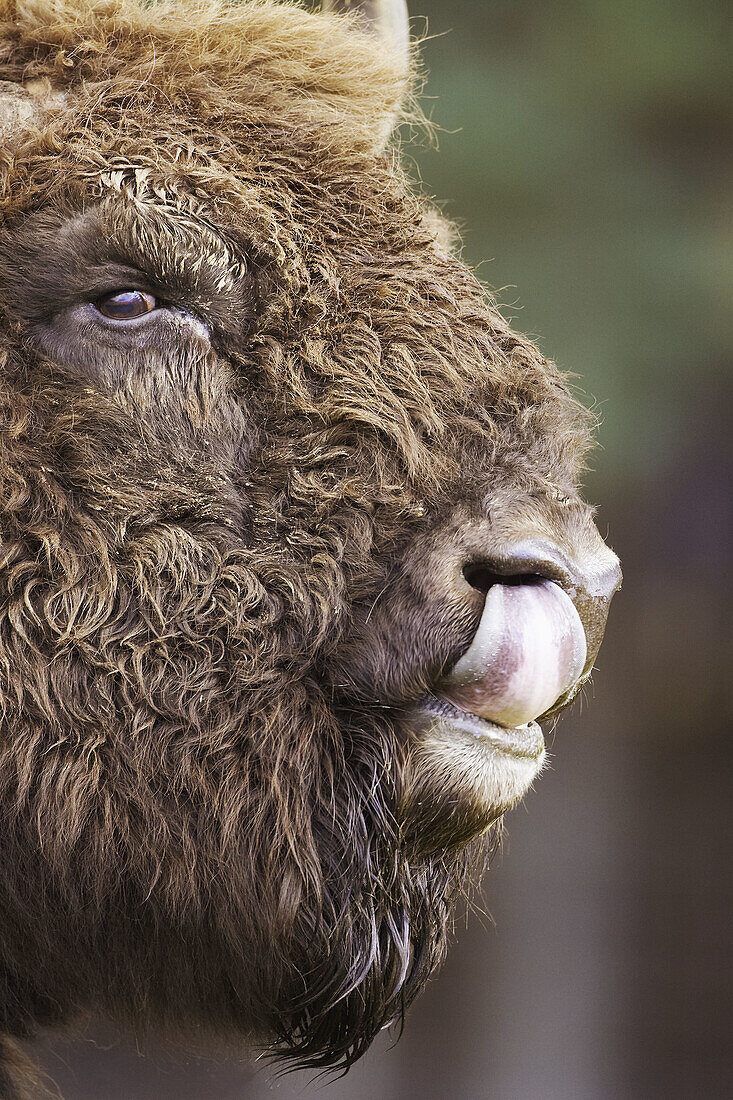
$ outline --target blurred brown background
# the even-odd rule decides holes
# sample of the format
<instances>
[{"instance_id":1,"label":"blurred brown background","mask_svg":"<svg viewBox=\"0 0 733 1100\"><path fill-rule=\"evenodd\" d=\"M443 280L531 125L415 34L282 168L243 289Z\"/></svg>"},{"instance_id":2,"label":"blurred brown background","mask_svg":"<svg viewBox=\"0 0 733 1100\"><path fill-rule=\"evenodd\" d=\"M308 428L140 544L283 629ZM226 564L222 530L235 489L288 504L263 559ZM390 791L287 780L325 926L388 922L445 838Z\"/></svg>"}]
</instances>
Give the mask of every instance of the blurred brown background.
<instances>
[{"instance_id":1,"label":"blurred brown background","mask_svg":"<svg viewBox=\"0 0 733 1100\"><path fill-rule=\"evenodd\" d=\"M583 378L579 384L602 415L601 442L587 491L599 503L600 528L621 556L626 580L616 599L592 692L558 727L553 739L553 764L525 804L510 815L504 852L485 880L484 895L494 923L473 918L458 930L446 967L410 1013L404 1037L393 1047L385 1036L346 1078L327 1085L302 1072L278 1081L265 1068L139 1058L130 1048L56 1045L45 1064L68 1100L622 1100L716 1100L733 1096L733 1007L731 830L731 409L733 402L733 221L729 199L733 159L732 14L730 4L713 0L412 0L413 29L434 36L423 49L430 72L425 107L441 130L438 151L423 141L409 152L429 192L462 224L466 252L518 328L537 337L546 353Z\"/></svg>"}]
</instances>

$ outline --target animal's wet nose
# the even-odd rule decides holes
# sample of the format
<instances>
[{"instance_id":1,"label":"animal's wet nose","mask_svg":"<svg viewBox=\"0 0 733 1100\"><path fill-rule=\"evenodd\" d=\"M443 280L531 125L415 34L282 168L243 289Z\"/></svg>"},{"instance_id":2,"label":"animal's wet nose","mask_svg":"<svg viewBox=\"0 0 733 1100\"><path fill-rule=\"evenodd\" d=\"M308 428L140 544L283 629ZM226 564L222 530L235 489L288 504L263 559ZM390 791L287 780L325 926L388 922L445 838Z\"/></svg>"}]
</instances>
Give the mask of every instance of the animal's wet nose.
<instances>
[{"instance_id":1,"label":"animal's wet nose","mask_svg":"<svg viewBox=\"0 0 733 1100\"><path fill-rule=\"evenodd\" d=\"M485 554L473 552L463 564L461 570L464 581L472 588L486 595L494 585L536 584L538 580L552 581L565 591L575 606L586 634L587 652L587 670L591 667L602 639L611 598L621 584L622 575L618 558L596 533L591 541L572 555L550 540L526 538L510 543Z\"/></svg>"}]
</instances>

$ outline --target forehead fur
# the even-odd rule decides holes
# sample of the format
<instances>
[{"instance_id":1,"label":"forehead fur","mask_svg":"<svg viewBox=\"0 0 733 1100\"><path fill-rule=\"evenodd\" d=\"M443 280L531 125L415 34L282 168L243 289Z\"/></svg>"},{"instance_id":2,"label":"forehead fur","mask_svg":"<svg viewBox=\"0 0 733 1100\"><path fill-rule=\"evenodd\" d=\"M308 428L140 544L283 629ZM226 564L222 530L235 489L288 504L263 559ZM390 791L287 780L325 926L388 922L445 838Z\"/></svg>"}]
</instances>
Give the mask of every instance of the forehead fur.
<instances>
[{"instance_id":1,"label":"forehead fur","mask_svg":"<svg viewBox=\"0 0 733 1100\"><path fill-rule=\"evenodd\" d=\"M49 77L55 88L67 88L98 96L108 90L127 96L155 86L172 101L203 113L247 106L252 122L289 127L321 128L343 142L345 131L354 147L366 150L381 146L402 103L408 79L400 59L363 30L359 22L336 14L308 12L295 3L254 0L239 5L215 0L168 0L143 6L138 0L0 0L0 78L20 83Z\"/></svg>"}]
</instances>

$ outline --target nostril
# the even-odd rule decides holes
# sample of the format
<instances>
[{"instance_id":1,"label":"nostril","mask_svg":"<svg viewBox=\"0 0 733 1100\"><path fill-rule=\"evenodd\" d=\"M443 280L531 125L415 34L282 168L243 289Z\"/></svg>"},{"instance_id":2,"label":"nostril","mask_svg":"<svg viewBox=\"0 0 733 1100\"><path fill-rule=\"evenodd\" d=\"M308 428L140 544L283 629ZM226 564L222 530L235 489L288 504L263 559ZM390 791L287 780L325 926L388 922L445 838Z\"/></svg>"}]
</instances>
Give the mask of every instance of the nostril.
<instances>
[{"instance_id":1,"label":"nostril","mask_svg":"<svg viewBox=\"0 0 733 1100\"><path fill-rule=\"evenodd\" d=\"M486 595L493 586L498 584L507 585L517 585L537 583L544 579L539 573L521 573L508 575L497 572L485 563L478 562L465 565L462 570L464 578L471 587Z\"/></svg>"},{"instance_id":2,"label":"nostril","mask_svg":"<svg viewBox=\"0 0 733 1100\"><path fill-rule=\"evenodd\" d=\"M498 548L487 554L475 550L462 565L462 574L467 584L486 595L491 587L498 584L515 586L539 583L543 581L553 581L568 592L578 585L576 571L559 547L544 541L524 540Z\"/></svg>"}]
</instances>

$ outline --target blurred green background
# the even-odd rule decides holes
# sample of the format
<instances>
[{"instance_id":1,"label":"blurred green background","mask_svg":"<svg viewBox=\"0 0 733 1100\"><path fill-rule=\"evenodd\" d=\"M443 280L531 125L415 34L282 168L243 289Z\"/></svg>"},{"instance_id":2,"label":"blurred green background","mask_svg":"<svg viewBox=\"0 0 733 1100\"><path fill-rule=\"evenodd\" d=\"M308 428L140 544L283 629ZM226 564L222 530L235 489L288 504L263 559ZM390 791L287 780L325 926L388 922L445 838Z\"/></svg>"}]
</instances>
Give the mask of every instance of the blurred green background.
<instances>
[{"instance_id":1,"label":"blurred green background","mask_svg":"<svg viewBox=\"0 0 733 1100\"><path fill-rule=\"evenodd\" d=\"M731 5L715 1L599 0L476 0L456 5L427 0L419 5L427 35L438 35L423 48L430 68L424 107L441 130L438 153L423 150L416 157L428 191L449 200L445 207L462 225L466 256L493 288L517 327L538 337L543 349L567 368L582 374L582 387L597 401L604 420L599 466L606 481L633 481L672 462L680 434L688 429L690 392L714 381L730 353L733 336L731 293L733 238L730 197L733 126Z\"/></svg>"},{"instance_id":2,"label":"blurred green background","mask_svg":"<svg viewBox=\"0 0 733 1100\"><path fill-rule=\"evenodd\" d=\"M733 219L730 200L733 160L732 5L708 0L412 0L413 30L428 37L422 50L429 73L423 105L438 129L437 148L420 138L405 150L425 188L461 226L466 257L496 294L515 327L536 337L544 351L572 372L603 420L587 492L599 505L599 525L623 560L626 582L614 605L592 692L559 725L552 744L553 763L523 807L510 814L505 851L485 881L486 918L459 924L446 968L411 1011L403 1039L385 1036L343 1081L311 1084L307 1073L276 1080L249 1066L180 1064L164 1055L142 1062L131 1050L59 1047L46 1065L71 1100L154 1097L158 1100L289 1100L320 1096L328 1100L720 1100L733 1096L733 877L731 873L731 468Z\"/></svg>"}]
</instances>

